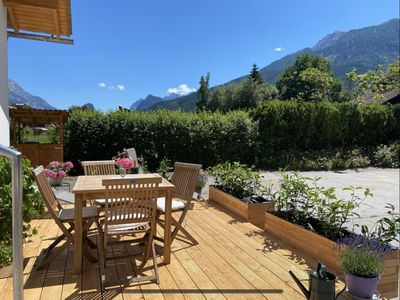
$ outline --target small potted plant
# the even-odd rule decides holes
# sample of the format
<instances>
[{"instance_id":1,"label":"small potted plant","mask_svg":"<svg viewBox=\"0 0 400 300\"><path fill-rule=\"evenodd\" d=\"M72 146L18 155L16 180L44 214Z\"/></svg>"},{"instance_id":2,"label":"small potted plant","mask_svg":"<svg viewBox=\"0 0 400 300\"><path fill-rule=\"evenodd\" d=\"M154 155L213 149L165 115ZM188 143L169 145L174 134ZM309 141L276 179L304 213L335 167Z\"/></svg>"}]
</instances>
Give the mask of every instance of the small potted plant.
<instances>
[{"instance_id":1,"label":"small potted plant","mask_svg":"<svg viewBox=\"0 0 400 300\"><path fill-rule=\"evenodd\" d=\"M208 178L206 174L199 174L199 175L196 181L195 192L200 195L201 195L202 190L205 186L207 182L207 178Z\"/></svg>"},{"instance_id":2,"label":"small potted plant","mask_svg":"<svg viewBox=\"0 0 400 300\"><path fill-rule=\"evenodd\" d=\"M68 173L73 167L73 163L69 161L62 163L63 162L53 161L49 163L49 165L45 168L44 172L50 185L53 186L59 186Z\"/></svg>"},{"instance_id":3,"label":"small potted plant","mask_svg":"<svg viewBox=\"0 0 400 300\"><path fill-rule=\"evenodd\" d=\"M372 238L362 235L351 235L338 240L337 245L340 251L340 255L339 264L346 274L345 276L345 280L347 287L349 293L357 297L364 299L372 299L378 295L377 286L383 267L383 254L391 250L391 246L383 243L379 238Z\"/></svg>"},{"instance_id":4,"label":"small potted plant","mask_svg":"<svg viewBox=\"0 0 400 300\"><path fill-rule=\"evenodd\" d=\"M139 172L140 165L135 165L135 163L133 159L129 155L127 150L125 149L120 152L116 153L118 154L112 158L113 160L117 162L117 160L122 159L129 159L131 164L129 169L125 168L122 168L122 172L124 176L127 173L134 174L138 174ZM120 175L121 173L121 169L118 165L117 167L118 168ZM119 162L122 163L122 161ZM123 161L126 162L128 161Z\"/></svg>"},{"instance_id":5,"label":"small potted plant","mask_svg":"<svg viewBox=\"0 0 400 300\"><path fill-rule=\"evenodd\" d=\"M121 177L124 177L126 175L127 171L131 169L133 166L132 161L128 158L119 158L115 160L115 164L119 171L119 175L120 173Z\"/></svg>"}]
</instances>

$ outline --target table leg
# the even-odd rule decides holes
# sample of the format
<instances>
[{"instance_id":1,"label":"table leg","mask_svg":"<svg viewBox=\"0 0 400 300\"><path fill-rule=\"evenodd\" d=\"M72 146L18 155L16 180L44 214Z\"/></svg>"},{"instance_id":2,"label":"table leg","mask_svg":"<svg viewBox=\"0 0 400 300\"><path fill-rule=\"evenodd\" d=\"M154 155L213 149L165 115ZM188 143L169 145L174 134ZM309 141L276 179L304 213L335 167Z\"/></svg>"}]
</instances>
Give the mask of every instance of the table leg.
<instances>
[{"instance_id":1,"label":"table leg","mask_svg":"<svg viewBox=\"0 0 400 300\"><path fill-rule=\"evenodd\" d=\"M171 191L167 191L166 195L165 212L164 242L163 259L164 264L168 264L170 263L171 251L171 223L172 199L172 195Z\"/></svg>"},{"instance_id":2,"label":"table leg","mask_svg":"<svg viewBox=\"0 0 400 300\"><path fill-rule=\"evenodd\" d=\"M74 239L74 272L75 274L79 274L81 272L82 268L82 258L83 246L82 239L83 235L82 216L82 210L83 204L82 195L78 194L75 194L75 204L74 208L75 212L75 221L74 232L75 230Z\"/></svg>"}]
</instances>

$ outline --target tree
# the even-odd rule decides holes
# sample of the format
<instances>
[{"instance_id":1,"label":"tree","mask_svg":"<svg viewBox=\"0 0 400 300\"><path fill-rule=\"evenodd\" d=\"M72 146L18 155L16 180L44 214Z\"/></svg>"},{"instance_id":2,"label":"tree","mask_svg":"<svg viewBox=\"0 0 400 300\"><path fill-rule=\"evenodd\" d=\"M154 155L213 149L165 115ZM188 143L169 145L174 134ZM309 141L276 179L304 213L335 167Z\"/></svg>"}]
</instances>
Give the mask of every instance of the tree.
<instances>
[{"instance_id":1,"label":"tree","mask_svg":"<svg viewBox=\"0 0 400 300\"><path fill-rule=\"evenodd\" d=\"M346 98L350 101L362 102L367 94L375 93L373 98L376 100L381 100L384 98L383 93L394 90L400 91L400 60L397 60L391 64L386 71L384 69L382 65L378 65L375 71L370 70L365 73L358 74L355 68L346 74L347 82Z\"/></svg>"},{"instance_id":2,"label":"tree","mask_svg":"<svg viewBox=\"0 0 400 300\"><path fill-rule=\"evenodd\" d=\"M314 56L307 54L301 54L296 58L295 62L284 71L278 78L276 84L281 99L286 100L294 98L309 101L318 101L325 100L338 101L340 97L342 87L338 79L334 78L332 70L329 61L320 56Z\"/></svg>"},{"instance_id":3,"label":"tree","mask_svg":"<svg viewBox=\"0 0 400 300\"><path fill-rule=\"evenodd\" d=\"M255 83L257 84L261 84L265 82L264 81L262 77L256 64L254 63L252 66L252 67L249 78Z\"/></svg>"},{"instance_id":4,"label":"tree","mask_svg":"<svg viewBox=\"0 0 400 300\"><path fill-rule=\"evenodd\" d=\"M196 110L199 111L203 110L207 107L209 95L210 94L209 87L210 73L206 73L208 74L205 76L201 76L200 83L199 81L200 86L197 92L197 97Z\"/></svg>"}]
</instances>

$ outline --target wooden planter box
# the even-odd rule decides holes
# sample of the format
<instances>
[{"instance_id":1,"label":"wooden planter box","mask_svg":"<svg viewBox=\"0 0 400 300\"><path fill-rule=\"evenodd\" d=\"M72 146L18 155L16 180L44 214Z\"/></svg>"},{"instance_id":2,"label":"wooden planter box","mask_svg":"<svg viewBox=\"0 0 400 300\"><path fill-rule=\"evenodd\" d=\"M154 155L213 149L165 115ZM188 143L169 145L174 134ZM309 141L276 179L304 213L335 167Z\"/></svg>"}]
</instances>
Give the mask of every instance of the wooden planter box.
<instances>
[{"instance_id":1,"label":"wooden planter box","mask_svg":"<svg viewBox=\"0 0 400 300\"><path fill-rule=\"evenodd\" d=\"M232 213L259 227L259 228L264 229L265 212L273 210L274 206L273 203L266 203L248 204L235 197L220 190L210 185L209 190L209 200L213 202L226 209Z\"/></svg>"},{"instance_id":2,"label":"wooden planter box","mask_svg":"<svg viewBox=\"0 0 400 300\"><path fill-rule=\"evenodd\" d=\"M327 266L329 271L344 279L344 274L338 264L339 258L339 254L335 247L335 242L330 240L304 228L280 218L270 213L266 212L265 215L265 230L288 244L294 248L304 252L305 255L310 257L317 261L323 261ZM380 293L390 296L397 295L399 265L398 258L399 252L397 249L386 255L384 261L384 270L378 286Z\"/></svg>"}]
</instances>

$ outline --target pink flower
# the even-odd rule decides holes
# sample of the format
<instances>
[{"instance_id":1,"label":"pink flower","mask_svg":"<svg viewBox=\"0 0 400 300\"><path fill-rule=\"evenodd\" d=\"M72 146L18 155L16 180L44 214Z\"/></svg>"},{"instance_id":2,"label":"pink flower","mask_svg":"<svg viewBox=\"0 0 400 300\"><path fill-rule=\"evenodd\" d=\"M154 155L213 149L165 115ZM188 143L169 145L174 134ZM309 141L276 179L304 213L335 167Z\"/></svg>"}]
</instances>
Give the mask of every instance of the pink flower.
<instances>
[{"instance_id":1,"label":"pink flower","mask_svg":"<svg viewBox=\"0 0 400 300\"><path fill-rule=\"evenodd\" d=\"M61 170L58 172L57 178L59 178L63 179L66 175L67 173L65 171Z\"/></svg>"},{"instance_id":2,"label":"pink flower","mask_svg":"<svg viewBox=\"0 0 400 300\"><path fill-rule=\"evenodd\" d=\"M120 158L115 161L115 165L120 168L123 168L127 170L132 168L133 165L130 159L128 158Z\"/></svg>"},{"instance_id":3,"label":"pink flower","mask_svg":"<svg viewBox=\"0 0 400 300\"><path fill-rule=\"evenodd\" d=\"M47 177L53 178L57 178L57 174L53 171L48 169L45 169L44 172Z\"/></svg>"},{"instance_id":4,"label":"pink flower","mask_svg":"<svg viewBox=\"0 0 400 300\"><path fill-rule=\"evenodd\" d=\"M70 169L74 167L72 162L70 161L68 161L64 163L64 166Z\"/></svg>"},{"instance_id":5,"label":"pink flower","mask_svg":"<svg viewBox=\"0 0 400 300\"><path fill-rule=\"evenodd\" d=\"M59 167L61 165L60 162L56 161L52 161L52 163L51 161L49 165L53 167Z\"/></svg>"}]
</instances>

